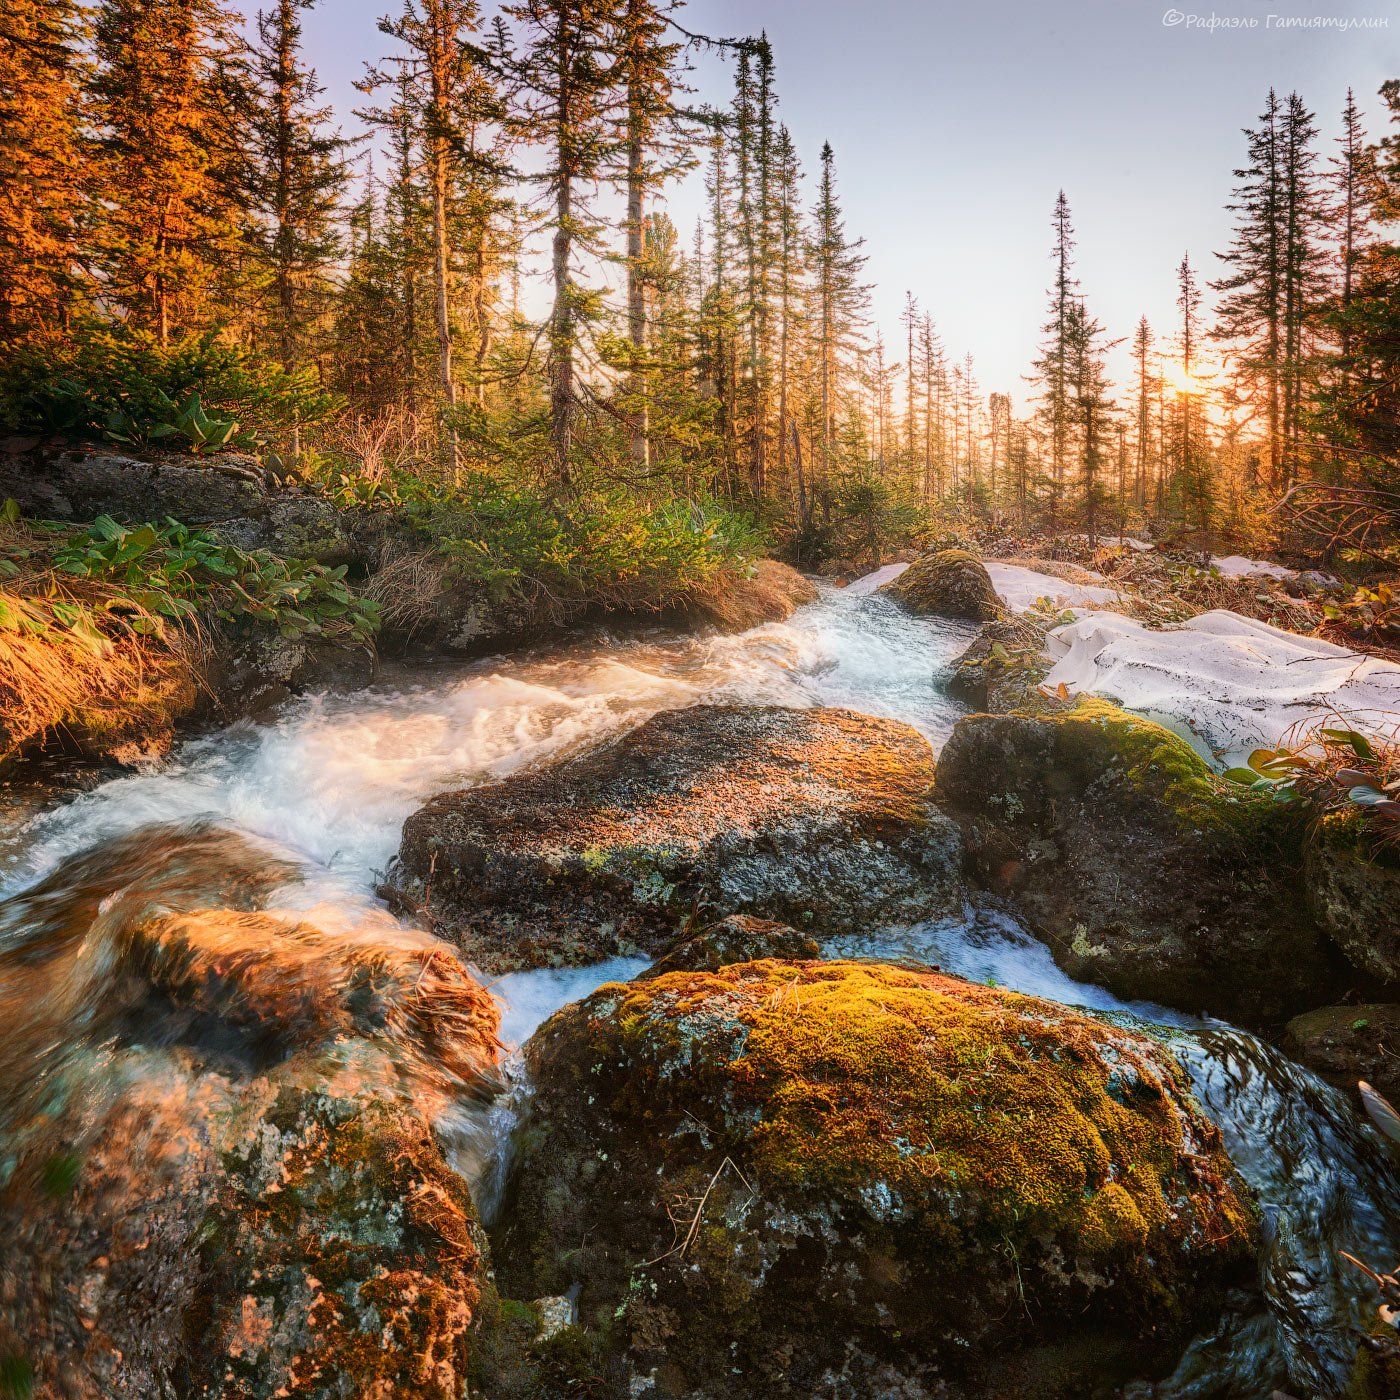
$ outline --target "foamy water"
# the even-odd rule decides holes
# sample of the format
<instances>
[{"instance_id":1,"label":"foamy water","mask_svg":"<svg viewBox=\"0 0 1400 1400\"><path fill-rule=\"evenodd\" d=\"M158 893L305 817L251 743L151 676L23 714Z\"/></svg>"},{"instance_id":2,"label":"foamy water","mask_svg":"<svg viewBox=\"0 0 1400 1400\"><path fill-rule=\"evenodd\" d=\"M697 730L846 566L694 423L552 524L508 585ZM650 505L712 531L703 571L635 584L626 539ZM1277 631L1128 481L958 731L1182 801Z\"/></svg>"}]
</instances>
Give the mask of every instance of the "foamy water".
<instances>
[{"instance_id":1,"label":"foamy water","mask_svg":"<svg viewBox=\"0 0 1400 1400\"><path fill-rule=\"evenodd\" d=\"M303 879L274 895L277 907L314 912L317 921L383 927L388 919L372 890L397 848L404 819L436 793L498 778L635 726L660 710L707 702L842 705L913 724L940 746L961 710L941 688L950 663L971 639L971 628L942 620L910 618L887 600L824 587L822 598L787 620L732 637L599 639L502 658L392 673L368 691L299 699L265 723L246 722L185 745L153 769L123 776L36 818L0 858L0 897L20 888L78 851L152 823L208 818L258 837L298 866ZM511 996L533 997L528 980L507 983ZM565 1001L581 994L559 985Z\"/></svg>"}]
</instances>

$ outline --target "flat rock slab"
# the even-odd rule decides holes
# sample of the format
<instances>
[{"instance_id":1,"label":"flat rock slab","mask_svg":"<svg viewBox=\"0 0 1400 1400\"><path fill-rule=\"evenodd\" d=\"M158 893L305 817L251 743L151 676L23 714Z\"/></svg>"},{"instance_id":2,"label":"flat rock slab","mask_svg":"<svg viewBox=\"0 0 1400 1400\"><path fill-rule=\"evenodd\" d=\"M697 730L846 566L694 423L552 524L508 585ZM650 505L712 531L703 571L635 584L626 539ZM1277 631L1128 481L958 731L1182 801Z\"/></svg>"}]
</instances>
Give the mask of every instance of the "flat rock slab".
<instances>
[{"instance_id":1,"label":"flat rock slab","mask_svg":"<svg viewBox=\"0 0 1400 1400\"><path fill-rule=\"evenodd\" d=\"M838 709L704 707L662 713L618 740L543 770L436 798L407 821L388 893L490 970L590 961L625 951L657 951L671 942L686 919L739 913L780 920L800 930L853 931L932 916L949 908L959 888L960 843L955 827L931 805L935 761L926 740L910 726Z\"/></svg>"}]
</instances>

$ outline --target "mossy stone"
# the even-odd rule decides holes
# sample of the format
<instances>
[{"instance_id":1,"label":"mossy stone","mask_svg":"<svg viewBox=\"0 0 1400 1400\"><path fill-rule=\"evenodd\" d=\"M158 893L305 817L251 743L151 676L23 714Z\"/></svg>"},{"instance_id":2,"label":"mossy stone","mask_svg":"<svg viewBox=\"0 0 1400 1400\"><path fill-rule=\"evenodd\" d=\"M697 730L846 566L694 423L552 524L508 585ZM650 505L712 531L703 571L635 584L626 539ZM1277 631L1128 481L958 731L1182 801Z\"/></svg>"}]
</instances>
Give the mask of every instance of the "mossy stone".
<instances>
[{"instance_id":1,"label":"mossy stone","mask_svg":"<svg viewBox=\"0 0 1400 1400\"><path fill-rule=\"evenodd\" d=\"M532 1296L581 1284L581 1317L616 1319L612 1345L641 1375L656 1369L659 1395L818 1395L870 1392L877 1373L916 1386L954 1385L956 1394L990 1395L988 1377L1018 1357L1027 1375L1046 1376L1050 1351L1091 1333L1120 1343L1090 1350L1047 1394L1080 1395L1122 1364L1145 1374L1170 1363L1189 1332L1249 1270L1256 1228L1253 1210L1212 1125L1193 1102L1182 1068L1157 1042L1052 1004L925 970L874 963L767 960L607 987L549 1021L526 1049L537 1092L520 1139L496 1261L511 1288Z\"/></svg>"},{"instance_id":2,"label":"mossy stone","mask_svg":"<svg viewBox=\"0 0 1400 1400\"><path fill-rule=\"evenodd\" d=\"M918 614L930 614L982 622L990 621L1001 613L1001 603L985 567L977 557L961 549L946 549L921 557L880 590L909 611Z\"/></svg>"},{"instance_id":3,"label":"mossy stone","mask_svg":"<svg viewBox=\"0 0 1400 1400\"><path fill-rule=\"evenodd\" d=\"M1344 982L1344 969L1309 911L1302 868L1308 821L1300 804L1286 804L1218 777L1183 737L1098 698L1086 697L1067 709L1034 714L976 715L960 720L940 757L936 796L961 827L975 873L987 886L1012 899L1071 976L1101 983L1118 994L1259 1025L1276 1023L1322 1000Z\"/></svg>"}]
</instances>

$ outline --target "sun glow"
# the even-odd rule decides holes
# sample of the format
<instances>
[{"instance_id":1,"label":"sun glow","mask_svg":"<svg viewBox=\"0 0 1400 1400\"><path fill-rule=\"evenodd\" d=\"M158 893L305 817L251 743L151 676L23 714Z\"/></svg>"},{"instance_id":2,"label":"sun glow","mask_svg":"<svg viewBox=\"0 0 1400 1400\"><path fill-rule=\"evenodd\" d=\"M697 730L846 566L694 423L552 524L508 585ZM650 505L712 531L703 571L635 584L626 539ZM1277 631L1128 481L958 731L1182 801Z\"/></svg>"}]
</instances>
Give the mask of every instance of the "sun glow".
<instances>
[{"instance_id":1,"label":"sun glow","mask_svg":"<svg viewBox=\"0 0 1400 1400\"><path fill-rule=\"evenodd\" d=\"M1206 387L1204 381L1197 376L1185 370L1180 364L1168 362L1163 365L1163 379L1170 390L1178 397L1194 397L1202 394Z\"/></svg>"}]
</instances>

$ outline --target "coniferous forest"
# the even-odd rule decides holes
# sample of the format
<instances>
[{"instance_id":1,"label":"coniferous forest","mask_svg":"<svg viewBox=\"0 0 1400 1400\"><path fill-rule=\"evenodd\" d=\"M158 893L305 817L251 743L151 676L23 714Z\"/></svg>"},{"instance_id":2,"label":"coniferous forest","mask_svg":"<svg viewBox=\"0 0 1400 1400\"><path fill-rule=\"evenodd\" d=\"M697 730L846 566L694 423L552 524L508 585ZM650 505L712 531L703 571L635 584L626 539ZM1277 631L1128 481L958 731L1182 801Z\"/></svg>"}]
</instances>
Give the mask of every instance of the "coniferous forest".
<instances>
[{"instance_id":1,"label":"coniferous forest","mask_svg":"<svg viewBox=\"0 0 1400 1400\"><path fill-rule=\"evenodd\" d=\"M1303 93L1259 93L1259 116L1241 136L1224 276L1207 282L1187 249L1178 266L1148 270L1179 288L1173 323L1105 326L1083 288L1068 194L1045 213L1051 281L1036 317L1043 337L1024 384L983 384L974 361L941 338L931 296L909 287L897 335L871 324L864 238L842 209L838 152L800 147L782 120L781 59L764 36L712 38L690 32L677 4L412 4L364 36L363 108L373 142L345 140L302 45L303 2L265 8L250 30L221 3L65 5L39 0L12 5L5 37L4 419L15 434L64 433L139 444L164 440L187 393L290 470L368 491L420 479L445 492L501 491L604 509L612 497L742 514L800 563L893 552L951 528L1119 534L1138 528L1266 546L1293 542L1277 501L1373 492L1387 511L1396 443L1393 233L1400 168L1394 129L1366 130L1355 100L1319 115ZM708 208L694 227L677 227L666 212L666 192L684 177L703 179ZM696 92L688 81L696 51L723 54L730 90ZM1132 373L1110 380L1105 355L1129 344ZM528 306L521 283L543 280L545 300Z\"/></svg>"},{"instance_id":2,"label":"coniferous forest","mask_svg":"<svg viewBox=\"0 0 1400 1400\"><path fill-rule=\"evenodd\" d=\"M1249 16L1149 15L1122 49L1126 7L873 3L856 60L834 0L749 4L737 33L700 0L387 0L377 25L346 0L6 0L0 19L0 1400L1395 1400L1400 1384L1400 78L1377 83L1375 16ZM910 60L879 27L917 11L916 75L944 105L914 103ZM1150 208L1224 238L1164 256ZM1204 144L1192 108L1256 114ZM927 132L915 116L955 101L968 125ZM1318 80L1244 91L1271 64ZM1322 91L1348 53L1366 84Z\"/></svg>"}]
</instances>

